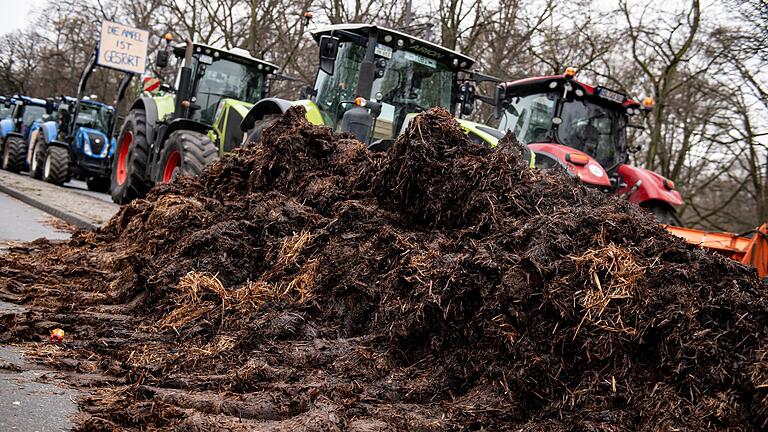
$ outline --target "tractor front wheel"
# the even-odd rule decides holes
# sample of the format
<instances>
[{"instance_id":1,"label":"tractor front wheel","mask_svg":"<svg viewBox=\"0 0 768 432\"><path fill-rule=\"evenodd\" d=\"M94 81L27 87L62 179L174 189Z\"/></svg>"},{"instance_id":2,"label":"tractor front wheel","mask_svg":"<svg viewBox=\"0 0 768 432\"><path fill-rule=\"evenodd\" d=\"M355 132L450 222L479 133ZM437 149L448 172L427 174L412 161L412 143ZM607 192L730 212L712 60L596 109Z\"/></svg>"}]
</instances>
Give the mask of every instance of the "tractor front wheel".
<instances>
[{"instance_id":1,"label":"tractor front wheel","mask_svg":"<svg viewBox=\"0 0 768 432\"><path fill-rule=\"evenodd\" d=\"M161 168L159 181L169 182L179 175L199 176L206 166L214 162L219 158L218 149L207 135L197 132L186 130L179 130L170 134L160 158Z\"/></svg>"},{"instance_id":2,"label":"tractor front wheel","mask_svg":"<svg viewBox=\"0 0 768 432\"><path fill-rule=\"evenodd\" d=\"M672 226L682 226L682 223L677 214L675 208L668 204L663 202L652 202L641 203L640 206L650 212L653 213L659 223Z\"/></svg>"},{"instance_id":3,"label":"tractor front wheel","mask_svg":"<svg viewBox=\"0 0 768 432\"><path fill-rule=\"evenodd\" d=\"M47 150L47 144L43 133L39 133L34 144L30 166L30 177L37 179L41 179L43 175L43 168L45 161Z\"/></svg>"},{"instance_id":4,"label":"tractor front wheel","mask_svg":"<svg viewBox=\"0 0 768 432\"><path fill-rule=\"evenodd\" d=\"M13 136L8 138L3 152L2 165L3 169L11 172L18 173L23 170L26 152L26 142L20 137Z\"/></svg>"},{"instance_id":5,"label":"tractor front wheel","mask_svg":"<svg viewBox=\"0 0 768 432\"><path fill-rule=\"evenodd\" d=\"M255 121L254 126L248 133L246 141L244 143L243 147L248 147L256 144L261 142L264 130L274 124L280 117L280 115L268 115L261 119Z\"/></svg>"},{"instance_id":6,"label":"tractor front wheel","mask_svg":"<svg viewBox=\"0 0 768 432\"><path fill-rule=\"evenodd\" d=\"M146 176L146 170L149 152L149 145L147 140L146 121L146 112L142 109L133 109L128 114L124 122L117 141L111 176L111 194L113 202L123 204L144 196L151 186Z\"/></svg>"},{"instance_id":7,"label":"tractor front wheel","mask_svg":"<svg viewBox=\"0 0 768 432\"><path fill-rule=\"evenodd\" d=\"M60 185L68 181L69 169L69 163L70 159L69 150L65 148L56 146L52 146L47 149L43 170L43 181L50 183Z\"/></svg>"}]
</instances>

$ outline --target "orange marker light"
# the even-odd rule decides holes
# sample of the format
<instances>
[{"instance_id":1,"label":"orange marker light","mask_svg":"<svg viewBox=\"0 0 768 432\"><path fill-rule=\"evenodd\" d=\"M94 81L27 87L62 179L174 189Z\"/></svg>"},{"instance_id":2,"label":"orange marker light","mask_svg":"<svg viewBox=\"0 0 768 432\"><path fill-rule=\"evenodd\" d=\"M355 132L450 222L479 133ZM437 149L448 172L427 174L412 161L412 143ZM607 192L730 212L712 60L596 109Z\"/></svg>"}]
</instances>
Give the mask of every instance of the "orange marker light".
<instances>
[{"instance_id":1,"label":"orange marker light","mask_svg":"<svg viewBox=\"0 0 768 432\"><path fill-rule=\"evenodd\" d=\"M50 342L54 344L58 344L62 342L64 338L65 334L65 333L62 329L58 328L51 330L50 341Z\"/></svg>"},{"instance_id":2,"label":"orange marker light","mask_svg":"<svg viewBox=\"0 0 768 432\"><path fill-rule=\"evenodd\" d=\"M576 165L584 166L585 165L589 162L589 158L586 156L578 154L571 153L567 153L569 154L566 154L566 161L570 162Z\"/></svg>"},{"instance_id":3,"label":"orange marker light","mask_svg":"<svg viewBox=\"0 0 768 432\"><path fill-rule=\"evenodd\" d=\"M576 72L576 68L572 67L567 67L569 68L566 68L564 75L569 78L571 78L575 76L577 71Z\"/></svg>"},{"instance_id":4,"label":"orange marker light","mask_svg":"<svg viewBox=\"0 0 768 432\"><path fill-rule=\"evenodd\" d=\"M675 184L672 180L666 179L663 180L663 184L667 190L674 190L675 188Z\"/></svg>"},{"instance_id":5,"label":"orange marker light","mask_svg":"<svg viewBox=\"0 0 768 432\"><path fill-rule=\"evenodd\" d=\"M304 12L303 17L308 19L312 19L314 16L313 12L307 11L308 12Z\"/></svg>"},{"instance_id":6,"label":"orange marker light","mask_svg":"<svg viewBox=\"0 0 768 432\"><path fill-rule=\"evenodd\" d=\"M173 35L171 33L167 33L164 35L164 39L169 42L173 40Z\"/></svg>"},{"instance_id":7,"label":"orange marker light","mask_svg":"<svg viewBox=\"0 0 768 432\"><path fill-rule=\"evenodd\" d=\"M355 99L355 105L363 107L366 106L367 102L365 98L361 97L359 97Z\"/></svg>"},{"instance_id":8,"label":"orange marker light","mask_svg":"<svg viewBox=\"0 0 768 432\"><path fill-rule=\"evenodd\" d=\"M642 104L645 109L653 109L654 105L654 101L653 97L647 97L643 99Z\"/></svg>"}]
</instances>

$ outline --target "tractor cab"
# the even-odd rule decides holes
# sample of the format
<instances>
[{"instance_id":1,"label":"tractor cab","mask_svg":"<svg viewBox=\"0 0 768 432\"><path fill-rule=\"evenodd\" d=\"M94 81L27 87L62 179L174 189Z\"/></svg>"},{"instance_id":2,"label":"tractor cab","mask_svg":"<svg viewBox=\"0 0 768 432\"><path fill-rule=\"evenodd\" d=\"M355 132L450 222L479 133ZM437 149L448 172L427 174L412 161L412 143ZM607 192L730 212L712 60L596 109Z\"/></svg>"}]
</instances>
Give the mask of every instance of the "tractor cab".
<instances>
[{"instance_id":1,"label":"tractor cab","mask_svg":"<svg viewBox=\"0 0 768 432\"><path fill-rule=\"evenodd\" d=\"M608 192L614 192L650 209L665 223L679 223L676 217L674 207L683 203L679 192L674 189L674 184L657 173L628 165L629 153L638 150L629 146L627 140L627 127L633 127L632 118L653 108L653 101L649 97L641 104L616 91L604 87L587 85L574 79L575 70L569 67L565 74L524 79L498 85L495 105L499 119L499 129L511 131L520 142L528 146L536 154L536 167L547 168L559 165L583 183Z\"/></svg>"},{"instance_id":2,"label":"tractor cab","mask_svg":"<svg viewBox=\"0 0 768 432\"><path fill-rule=\"evenodd\" d=\"M114 120L115 109L112 107L87 97L81 100L75 121L70 130L71 117L76 107L76 98L68 96L62 98L57 111L55 120L59 125L59 133L68 134L79 128L85 128L100 131L106 134L111 130Z\"/></svg>"},{"instance_id":3,"label":"tractor cab","mask_svg":"<svg viewBox=\"0 0 768 432\"><path fill-rule=\"evenodd\" d=\"M252 104L265 97L269 90L269 76L277 72L278 67L271 63L254 58L244 49L236 48L225 50L198 43L192 43L189 63L185 59L188 44L183 43L174 47L173 52L178 61L191 70L190 78L186 85L182 84L182 74L183 68L179 67L175 86L178 95L186 101L189 109L187 118L208 125L213 125L222 99L230 99ZM177 91L182 86L187 86L180 95Z\"/></svg>"},{"instance_id":4,"label":"tractor cab","mask_svg":"<svg viewBox=\"0 0 768 432\"><path fill-rule=\"evenodd\" d=\"M627 162L630 149L627 144L627 127L632 116L641 113L641 105L618 92L602 87L593 87L575 80L567 75L531 78L500 85L502 102L496 106L501 107L499 129L511 131L521 143L528 145L535 144L557 144L578 150L590 156L607 172L613 172L621 164ZM557 162L545 153L538 164L551 165Z\"/></svg>"},{"instance_id":5,"label":"tractor cab","mask_svg":"<svg viewBox=\"0 0 768 432\"><path fill-rule=\"evenodd\" d=\"M410 116L433 107L441 107L453 112L457 99L459 72L467 72L475 62L472 58L435 44L398 31L366 24L331 25L312 33L320 48L320 67L317 73L314 87L310 93L322 117L323 123L336 129L353 132L364 142L380 140L392 140L399 135Z\"/></svg>"},{"instance_id":6,"label":"tractor cab","mask_svg":"<svg viewBox=\"0 0 768 432\"><path fill-rule=\"evenodd\" d=\"M10 117L12 113L12 106L9 99L3 96L0 96L0 119L2 119Z\"/></svg>"}]
</instances>

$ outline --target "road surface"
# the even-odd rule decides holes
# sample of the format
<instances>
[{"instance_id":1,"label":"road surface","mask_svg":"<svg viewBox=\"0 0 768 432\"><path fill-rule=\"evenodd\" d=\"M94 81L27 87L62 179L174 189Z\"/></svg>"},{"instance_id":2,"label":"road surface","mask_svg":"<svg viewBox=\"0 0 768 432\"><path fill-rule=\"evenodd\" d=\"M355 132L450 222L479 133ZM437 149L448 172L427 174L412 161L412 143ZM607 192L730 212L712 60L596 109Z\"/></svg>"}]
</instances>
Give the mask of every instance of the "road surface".
<instances>
[{"instance_id":1,"label":"road surface","mask_svg":"<svg viewBox=\"0 0 768 432\"><path fill-rule=\"evenodd\" d=\"M0 248L9 241L31 241L41 237L52 239L66 239L71 235L67 232L56 229L51 223L57 219L35 208L21 202L5 194L0 193Z\"/></svg>"},{"instance_id":2,"label":"road surface","mask_svg":"<svg viewBox=\"0 0 768 432\"><path fill-rule=\"evenodd\" d=\"M0 431L30 432L67 431L72 430L73 424L70 418L79 411L74 399L80 395L75 391L64 386L62 378L56 371L47 370L41 365L25 361L22 349L12 346L0 345ZM50 239L66 239L70 237L70 233L61 229L62 222L53 217L6 194L0 192L0 254L9 242L30 241L42 237ZM16 314L26 313L25 308L6 302L0 301L0 323L12 318ZM93 194L87 190L82 193Z\"/></svg>"}]
</instances>

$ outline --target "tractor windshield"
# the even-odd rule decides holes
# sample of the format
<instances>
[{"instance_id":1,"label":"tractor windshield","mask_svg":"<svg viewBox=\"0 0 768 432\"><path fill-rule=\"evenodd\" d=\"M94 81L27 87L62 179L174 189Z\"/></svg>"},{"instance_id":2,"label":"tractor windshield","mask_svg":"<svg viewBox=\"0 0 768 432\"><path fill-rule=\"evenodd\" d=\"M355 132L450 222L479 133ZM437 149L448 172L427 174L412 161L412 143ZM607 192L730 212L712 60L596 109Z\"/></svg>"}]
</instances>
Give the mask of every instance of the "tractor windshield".
<instances>
[{"instance_id":1,"label":"tractor windshield","mask_svg":"<svg viewBox=\"0 0 768 432\"><path fill-rule=\"evenodd\" d=\"M339 47L334 74L330 76L322 71L318 72L316 85L317 93L316 102L327 124L333 124L341 119L341 115L351 105L339 106L340 102L353 100L357 96L363 96L373 100L379 92L382 97L382 112L377 119L373 135L374 139L390 139L398 135L407 114L422 111L432 107L441 107L450 109L455 72L448 67L429 58L404 50L394 50L388 59L382 76L374 81L371 95L355 95L361 66L366 48L351 42L342 42Z\"/></svg>"},{"instance_id":2,"label":"tractor windshield","mask_svg":"<svg viewBox=\"0 0 768 432\"><path fill-rule=\"evenodd\" d=\"M627 118L622 110L595 98L571 98L563 100L561 92L546 92L513 97L504 113L499 126L501 130L511 130L522 144L554 142L580 150L595 158L605 169L609 170L624 161L626 154L626 132ZM561 121L554 133L552 121L558 104L562 106L560 114Z\"/></svg>"},{"instance_id":3,"label":"tractor windshield","mask_svg":"<svg viewBox=\"0 0 768 432\"><path fill-rule=\"evenodd\" d=\"M219 59L206 66L203 76L198 80L195 103L201 108L196 110L192 118L206 124L213 124L217 108L220 101L225 98L230 98L245 102L254 103L263 98L265 82L265 72L257 70L256 66L243 64L224 59ZM197 70L197 58L193 57L192 70Z\"/></svg>"},{"instance_id":4,"label":"tractor windshield","mask_svg":"<svg viewBox=\"0 0 768 432\"><path fill-rule=\"evenodd\" d=\"M626 151L626 129L627 121L624 113L614 108L595 103L585 100L574 100L563 104L561 116L562 122L558 127L557 133L560 143L578 149L594 157L607 171L624 162Z\"/></svg>"},{"instance_id":5,"label":"tractor windshield","mask_svg":"<svg viewBox=\"0 0 768 432\"><path fill-rule=\"evenodd\" d=\"M105 131L109 130L109 126L113 114L112 111L102 106L85 104L81 104L76 123L79 126Z\"/></svg>"},{"instance_id":6,"label":"tractor windshield","mask_svg":"<svg viewBox=\"0 0 768 432\"><path fill-rule=\"evenodd\" d=\"M7 107L3 105L0 105L0 119L9 118L12 113L12 107Z\"/></svg>"},{"instance_id":7,"label":"tractor windshield","mask_svg":"<svg viewBox=\"0 0 768 432\"><path fill-rule=\"evenodd\" d=\"M30 126L33 122L37 121L42 120L46 113L46 109L45 106L29 105L24 106L24 112L22 118L22 124L26 126Z\"/></svg>"}]
</instances>

